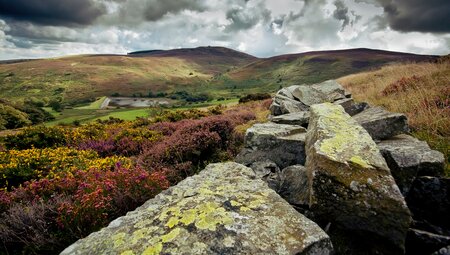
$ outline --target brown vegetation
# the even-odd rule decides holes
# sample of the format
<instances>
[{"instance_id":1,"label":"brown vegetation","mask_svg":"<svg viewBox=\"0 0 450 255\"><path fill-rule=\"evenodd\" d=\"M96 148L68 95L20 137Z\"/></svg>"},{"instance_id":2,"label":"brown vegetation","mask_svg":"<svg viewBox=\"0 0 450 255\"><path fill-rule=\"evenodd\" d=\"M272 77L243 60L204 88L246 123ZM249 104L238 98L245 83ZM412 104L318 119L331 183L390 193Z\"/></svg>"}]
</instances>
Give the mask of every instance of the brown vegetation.
<instances>
[{"instance_id":1,"label":"brown vegetation","mask_svg":"<svg viewBox=\"0 0 450 255\"><path fill-rule=\"evenodd\" d=\"M441 151L445 156L447 160L447 174L450 174L450 167L448 163L450 154L450 61L439 61L436 63L419 63L401 64L386 66L377 71L367 72L346 76L339 79L339 82L352 93L354 98L358 101L365 101L374 105L380 105L391 111L404 113L407 115L413 135L420 139L427 141L432 148Z\"/></svg>"}]
</instances>

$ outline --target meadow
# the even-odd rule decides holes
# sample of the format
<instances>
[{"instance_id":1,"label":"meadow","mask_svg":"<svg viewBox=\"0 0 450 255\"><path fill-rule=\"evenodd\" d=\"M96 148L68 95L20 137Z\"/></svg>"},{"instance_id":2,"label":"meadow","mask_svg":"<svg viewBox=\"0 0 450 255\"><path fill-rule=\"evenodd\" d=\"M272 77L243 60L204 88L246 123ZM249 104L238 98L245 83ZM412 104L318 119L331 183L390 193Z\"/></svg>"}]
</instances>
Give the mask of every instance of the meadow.
<instances>
[{"instance_id":1,"label":"meadow","mask_svg":"<svg viewBox=\"0 0 450 255\"><path fill-rule=\"evenodd\" d=\"M350 75L342 78L338 80L345 88L349 90L357 101L365 101L371 104L383 106L390 111L395 112L405 113L408 118L409 124L412 130L412 135L427 142L434 149L440 151L444 154L447 161L446 173L450 176L450 167L449 163L450 157L450 60L444 57L435 63L420 63L398 64L383 67L379 70Z\"/></svg>"},{"instance_id":2,"label":"meadow","mask_svg":"<svg viewBox=\"0 0 450 255\"><path fill-rule=\"evenodd\" d=\"M35 126L22 129L15 133L2 137L0 142L0 238L6 251L10 254L23 253L54 254L58 252L71 243L105 226L112 220L137 207L163 190L202 169L207 163L230 160L238 153L243 142L243 131L254 122L265 120L270 100L227 106L218 105L202 110L194 109L171 111L162 111L149 118L139 118L133 121L126 121L114 118L92 122L78 126Z\"/></svg>"}]
</instances>

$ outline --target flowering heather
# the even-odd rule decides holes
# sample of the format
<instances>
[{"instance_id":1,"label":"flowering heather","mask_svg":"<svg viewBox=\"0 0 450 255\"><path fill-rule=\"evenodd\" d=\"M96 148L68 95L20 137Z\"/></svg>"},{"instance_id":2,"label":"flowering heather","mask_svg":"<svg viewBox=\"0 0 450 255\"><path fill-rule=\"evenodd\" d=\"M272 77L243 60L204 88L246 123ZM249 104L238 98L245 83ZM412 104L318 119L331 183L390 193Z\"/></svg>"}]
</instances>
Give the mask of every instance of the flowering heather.
<instances>
[{"instance_id":1,"label":"flowering heather","mask_svg":"<svg viewBox=\"0 0 450 255\"><path fill-rule=\"evenodd\" d=\"M235 128L255 119L255 109L261 105L254 103L226 109L218 106L208 111L191 110L187 112L163 113L156 119L139 119L135 121L94 123L77 127L30 127L14 135L10 135L2 139L0 154L0 239L9 253L56 253L71 243L105 226L112 220L135 208L165 189L186 177L195 173L209 163L230 159L235 156L243 142L243 134L235 132Z\"/></svg>"}]
</instances>

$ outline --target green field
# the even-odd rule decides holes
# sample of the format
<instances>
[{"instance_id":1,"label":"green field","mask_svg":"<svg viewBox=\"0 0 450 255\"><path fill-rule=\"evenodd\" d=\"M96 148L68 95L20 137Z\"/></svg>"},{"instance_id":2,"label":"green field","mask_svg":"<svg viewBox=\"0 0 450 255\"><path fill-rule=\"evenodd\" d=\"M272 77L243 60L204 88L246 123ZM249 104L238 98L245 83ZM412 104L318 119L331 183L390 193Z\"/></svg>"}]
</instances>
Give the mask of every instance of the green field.
<instances>
[{"instance_id":1,"label":"green field","mask_svg":"<svg viewBox=\"0 0 450 255\"><path fill-rule=\"evenodd\" d=\"M106 120L111 117L126 120L133 120L139 117L149 117L154 111L149 108L136 108L114 109L99 109L99 107L106 97L103 97L87 106L78 107L70 109L66 109L61 112L56 112L46 106L44 109L52 114L56 119L44 124L48 126L53 126L61 124L73 124L74 122L85 123L97 120ZM221 100L213 100L208 102L192 104L187 104L181 107L163 108L157 108L158 111L163 110L186 110L196 108L203 108L218 105L227 105L236 104L240 100L237 98L231 98L233 99Z\"/></svg>"}]
</instances>

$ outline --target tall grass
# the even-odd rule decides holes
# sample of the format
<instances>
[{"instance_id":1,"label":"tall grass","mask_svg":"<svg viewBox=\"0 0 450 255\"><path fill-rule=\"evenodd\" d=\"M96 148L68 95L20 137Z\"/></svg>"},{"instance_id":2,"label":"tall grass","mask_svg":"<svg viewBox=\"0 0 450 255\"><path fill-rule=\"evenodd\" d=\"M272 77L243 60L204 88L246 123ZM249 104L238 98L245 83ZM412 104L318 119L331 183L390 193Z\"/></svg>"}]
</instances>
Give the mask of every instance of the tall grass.
<instances>
[{"instance_id":1,"label":"tall grass","mask_svg":"<svg viewBox=\"0 0 450 255\"><path fill-rule=\"evenodd\" d=\"M356 101L365 101L373 105L379 105L384 107L389 111L405 113L407 115L413 135L419 139L427 141L432 148L440 151L444 154L447 161L446 168L447 175L450 175L450 167L449 163L450 151L450 62L448 59L433 63L413 63L392 65L381 68L380 70L356 74L343 77L338 80L342 85L352 93Z\"/></svg>"}]
</instances>

